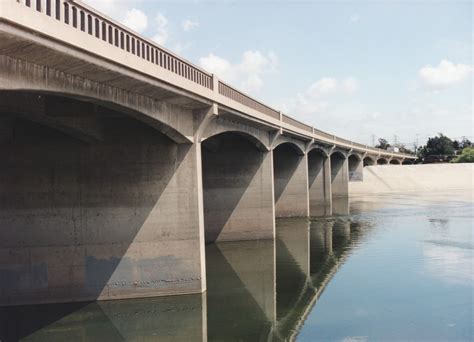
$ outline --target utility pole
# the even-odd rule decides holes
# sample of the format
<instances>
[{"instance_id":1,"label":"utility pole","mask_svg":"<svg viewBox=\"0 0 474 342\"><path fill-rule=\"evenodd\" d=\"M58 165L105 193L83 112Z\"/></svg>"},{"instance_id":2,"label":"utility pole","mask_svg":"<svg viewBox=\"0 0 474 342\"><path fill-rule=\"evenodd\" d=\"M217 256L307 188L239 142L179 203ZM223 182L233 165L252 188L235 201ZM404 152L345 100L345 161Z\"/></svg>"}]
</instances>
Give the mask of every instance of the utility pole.
<instances>
[{"instance_id":1,"label":"utility pole","mask_svg":"<svg viewBox=\"0 0 474 342\"><path fill-rule=\"evenodd\" d=\"M393 140L393 145L396 146L398 145L398 136L396 135L394 135Z\"/></svg>"}]
</instances>

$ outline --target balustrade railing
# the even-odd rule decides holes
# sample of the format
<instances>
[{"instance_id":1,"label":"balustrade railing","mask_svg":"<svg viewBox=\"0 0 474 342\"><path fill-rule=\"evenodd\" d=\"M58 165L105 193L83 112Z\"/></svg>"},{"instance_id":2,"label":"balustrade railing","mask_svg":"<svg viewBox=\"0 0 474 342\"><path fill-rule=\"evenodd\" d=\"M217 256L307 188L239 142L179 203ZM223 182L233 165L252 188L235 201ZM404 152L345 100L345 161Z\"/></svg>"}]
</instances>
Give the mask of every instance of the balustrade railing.
<instances>
[{"instance_id":1,"label":"balustrade railing","mask_svg":"<svg viewBox=\"0 0 474 342\"><path fill-rule=\"evenodd\" d=\"M76 29L145 60L211 90L213 89L212 74L208 73L177 56L149 40L142 37L136 33L113 20L97 12L82 2L67 0L14 0L17 2L33 9Z\"/></svg>"},{"instance_id":2,"label":"balustrade railing","mask_svg":"<svg viewBox=\"0 0 474 342\"><path fill-rule=\"evenodd\" d=\"M277 119L281 118L280 117L279 111L275 110L272 108L256 100L245 94L226 84L219 80L218 88L219 94L220 94L239 103L265 114Z\"/></svg>"}]
</instances>

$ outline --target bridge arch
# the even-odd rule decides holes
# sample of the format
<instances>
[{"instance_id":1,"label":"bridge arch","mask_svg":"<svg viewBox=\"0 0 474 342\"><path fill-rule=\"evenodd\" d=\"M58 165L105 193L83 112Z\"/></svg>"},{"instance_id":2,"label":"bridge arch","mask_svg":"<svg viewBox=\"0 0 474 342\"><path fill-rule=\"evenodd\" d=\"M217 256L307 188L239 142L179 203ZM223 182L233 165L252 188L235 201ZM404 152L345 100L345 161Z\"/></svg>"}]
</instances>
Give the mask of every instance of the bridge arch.
<instances>
[{"instance_id":1,"label":"bridge arch","mask_svg":"<svg viewBox=\"0 0 474 342\"><path fill-rule=\"evenodd\" d=\"M411 165L415 164L414 160L410 159L405 159L404 161L403 159L402 165Z\"/></svg>"},{"instance_id":2,"label":"bridge arch","mask_svg":"<svg viewBox=\"0 0 474 342\"><path fill-rule=\"evenodd\" d=\"M364 168L366 166L371 166L376 164L376 159L374 157L370 156L365 156L363 160L363 164Z\"/></svg>"},{"instance_id":3,"label":"bridge arch","mask_svg":"<svg viewBox=\"0 0 474 342\"><path fill-rule=\"evenodd\" d=\"M389 163L389 164L394 165L400 165L402 164L400 160L396 159L391 159Z\"/></svg>"},{"instance_id":4,"label":"bridge arch","mask_svg":"<svg viewBox=\"0 0 474 342\"><path fill-rule=\"evenodd\" d=\"M0 56L0 78L5 77L9 81L0 83L0 90L5 91L38 93L68 97L100 105L124 113L141 121L160 131L177 143L189 143L193 141L189 139L193 134L193 125L182 124L187 122L192 123L193 116L192 109L175 105L165 100L161 100L147 95L140 95L135 92L104 83L91 80L84 77L78 76L43 66L5 56ZM200 107L205 107L205 103L200 103Z\"/></svg>"},{"instance_id":5,"label":"bridge arch","mask_svg":"<svg viewBox=\"0 0 474 342\"><path fill-rule=\"evenodd\" d=\"M327 157L331 156L327 149L321 146L317 145L312 145L308 148L307 153L310 153L311 151L315 151L319 152L322 156Z\"/></svg>"},{"instance_id":6,"label":"bridge arch","mask_svg":"<svg viewBox=\"0 0 474 342\"><path fill-rule=\"evenodd\" d=\"M201 140L203 142L221 134L230 134L239 135L250 142L262 152L266 152L270 151L270 143L269 132L237 122L217 116L210 121L204 129Z\"/></svg>"},{"instance_id":7,"label":"bridge arch","mask_svg":"<svg viewBox=\"0 0 474 342\"><path fill-rule=\"evenodd\" d=\"M381 157L377 159L377 165L387 165L388 163L388 159L384 158L385 157Z\"/></svg>"},{"instance_id":8,"label":"bridge arch","mask_svg":"<svg viewBox=\"0 0 474 342\"><path fill-rule=\"evenodd\" d=\"M284 144L291 147L295 152L296 153L301 156L305 154L305 150L304 143L300 141L297 141L288 137L280 135L276 140L273 145L272 149L274 150L278 148L280 146Z\"/></svg>"},{"instance_id":9,"label":"bridge arch","mask_svg":"<svg viewBox=\"0 0 474 342\"><path fill-rule=\"evenodd\" d=\"M0 90L1 111L16 114L28 120L37 122L63 132L81 140L88 140L87 132L83 131L83 125L80 121L83 117L94 113L100 116L100 111L108 113L118 113L140 121L155 129L177 143L190 143L191 141L186 135L192 135L192 133L174 126L171 122L167 122L162 116L169 116L169 111L181 119L187 118L192 120L192 112L164 102L157 103L152 101L146 105L143 101L139 105L132 102L126 103L111 98L105 99L93 94L80 95L57 89L47 90L32 89L24 88L13 90ZM49 108L54 107L59 110L62 102L68 102L71 108L63 108L69 114L63 117L61 113L50 112ZM83 113L72 113L73 107L88 111ZM97 127L91 127L92 121L87 118L87 127L97 129Z\"/></svg>"}]
</instances>

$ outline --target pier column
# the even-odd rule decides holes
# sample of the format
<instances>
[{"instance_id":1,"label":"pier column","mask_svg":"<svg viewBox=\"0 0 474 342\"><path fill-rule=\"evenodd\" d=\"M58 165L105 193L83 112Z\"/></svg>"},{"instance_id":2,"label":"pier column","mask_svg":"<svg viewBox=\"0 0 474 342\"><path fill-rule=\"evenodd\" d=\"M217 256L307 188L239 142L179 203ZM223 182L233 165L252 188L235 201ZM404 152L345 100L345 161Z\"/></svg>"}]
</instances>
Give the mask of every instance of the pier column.
<instances>
[{"instance_id":1,"label":"pier column","mask_svg":"<svg viewBox=\"0 0 474 342\"><path fill-rule=\"evenodd\" d=\"M308 176L309 198L310 216L320 216L331 215L331 179L330 160L323 152L313 148L308 154Z\"/></svg>"},{"instance_id":2,"label":"pier column","mask_svg":"<svg viewBox=\"0 0 474 342\"><path fill-rule=\"evenodd\" d=\"M274 239L274 224L275 226L273 195L272 153L256 146L256 142L236 133L222 133L206 140L202 143L204 203L204 218L206 242L266 239Z\"/></svg>"},{"instance_id":3,"label":"pier column","mask_svg":"<svg viewBox=\"0 0 474 342\"><path fill-rule=\"evenodd\" d=\"M154 129L135 120L121 116L114 116L110 114L100 122L104 129L103 140L86 144L42 125L18 119L13 123L15 134L0 144L2 163L0 170L0 305L127 298L203 292L203 274L199 220L197 163L200 157L199 150L190 144L178 144Z\"/></svg>"},{"instance_id":4,"label":"pier column","mask_svg":"<svg viewBox=\"0 0 474 342\"><path fill-rule=\"evenodd\" d=\"M348 160L342 153L338 152L333 152L330 159L331 165L331 179L332 199L348 197Z\"/></svg>"},{"instance_id":5,"label":"pier column","mask_svg":"<svg viewBox=\"0 0 474 342\"><path fill-rule=\"evenodd\" d=\"M277 218L282 217L307 217L309 213L308 186L308 172L307 155L300 152L289 143L284 143L273 149L273 167L275 190L275 215Z\"/></svg>"}]
</instances>

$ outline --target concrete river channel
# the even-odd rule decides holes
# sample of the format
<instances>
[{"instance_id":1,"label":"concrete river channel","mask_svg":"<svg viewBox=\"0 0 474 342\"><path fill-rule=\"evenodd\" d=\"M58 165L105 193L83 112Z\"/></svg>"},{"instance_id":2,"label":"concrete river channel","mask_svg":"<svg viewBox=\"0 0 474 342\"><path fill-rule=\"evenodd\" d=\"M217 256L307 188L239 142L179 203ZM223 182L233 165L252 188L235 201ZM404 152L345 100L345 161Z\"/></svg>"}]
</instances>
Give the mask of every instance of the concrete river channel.
<instances>
[{"instance_id":1,"label":"concrete river channel","mask_svg":"<svg viewBox=\"0 0 474 342\"><path fill-rule=\"evenodd\" d=\"M35 341L120 341L124 340L193 341L318 341L445 340L467 341L473 338L473 212L472 195L470 191L376 195L352 198L349 205L342 204L338 214L330 217L307 219L277 219L277 239L210 244L206 246L207 290L205 294L83 303L6 307L0 309L0 341L30 340Z\"/></svg>"}]
</instances>

